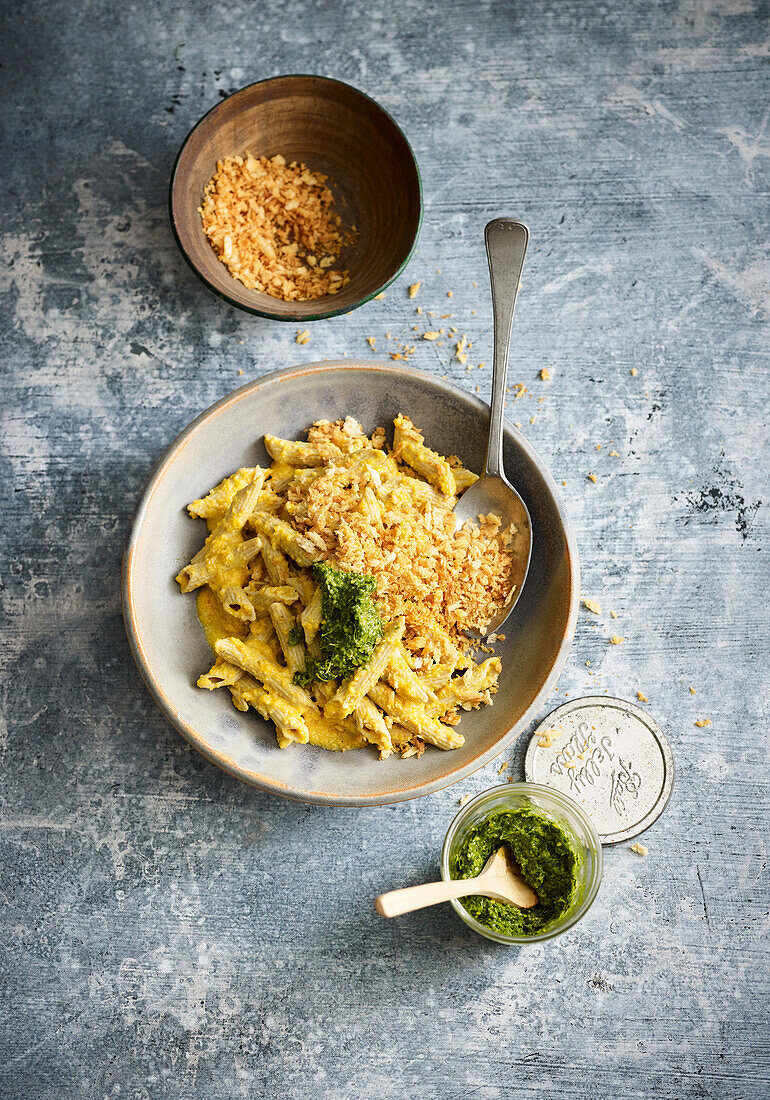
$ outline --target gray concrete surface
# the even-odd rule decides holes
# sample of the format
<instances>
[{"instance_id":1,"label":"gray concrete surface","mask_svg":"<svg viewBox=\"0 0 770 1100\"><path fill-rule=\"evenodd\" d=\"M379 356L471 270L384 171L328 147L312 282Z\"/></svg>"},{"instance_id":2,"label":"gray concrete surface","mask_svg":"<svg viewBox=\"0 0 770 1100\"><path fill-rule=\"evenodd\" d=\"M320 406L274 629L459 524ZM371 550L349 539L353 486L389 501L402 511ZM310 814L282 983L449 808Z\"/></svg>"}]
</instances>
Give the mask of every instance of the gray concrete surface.
<instances>
[{"instance_id":1,"label":"gray concrete surface","mask_svg":"<svg viewBox=\"0 0 770 1100\"><path fill-rule=\"evenodd\" d=\"M768 188L768 7L760 0L410 2L63 3L2 5L3 199L0 215L3 689L0 892L0 1094L21 1100L69 1097L192 1098L401 1097L756 1098L768 1096L767 658ZM679 772L670 808L645 836L646 859L622 846L608 850L604 886L590 915L562 940L517 952L478 939L445 907L386 924L371 911L375 892L436 874L440 842L461 796L494 783L497 766L426 800L363 812L291 805L237 784L197 757L156 711L132 664L121 621L118 572L132 513L150 470L174 436L207 405L259 373L306 360L367 354L370 334L382 355L417 322L406 285L421 279L420 302L472 339L470 373L451 358L451 347L420 343L412 363L488 395L491 323L481 229L498 214L521 216L533 232L512 349L512 380L530 391L508 408L560 479L579 536L585 594L602 602L602 616L582 612L572 656L551 703L588 692L644 696L671 739ZM377 98L403 124L423 171L427 212L417 255L387 297L345 317L313 325L310 344L295 345L293 328L244 316L215 299L178 255L167 221L166 190L174 155L187 130L218 97L257 78L295 70L343 77ZM523 741L507 774L520 775Z\"/></svg>"}]
</instances>

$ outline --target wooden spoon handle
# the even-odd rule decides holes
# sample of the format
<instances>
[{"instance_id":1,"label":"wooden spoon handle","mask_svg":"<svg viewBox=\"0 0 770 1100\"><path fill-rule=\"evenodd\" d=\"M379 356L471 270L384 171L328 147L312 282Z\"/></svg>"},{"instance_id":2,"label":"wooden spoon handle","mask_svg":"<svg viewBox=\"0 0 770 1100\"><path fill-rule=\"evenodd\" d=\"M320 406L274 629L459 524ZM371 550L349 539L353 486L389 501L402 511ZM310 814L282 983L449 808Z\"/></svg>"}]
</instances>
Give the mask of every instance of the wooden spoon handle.
<instances>
[{"instance_id":1,"label":"wooden spoon handle","mask_svg":"<svg viewBox=\"0 0 770 1100\"><path fill-rule=\"evenodd\" d=\"M422 884L385 893L375 898L375 908L382 915L389 918L419 909L478 892L478 887L475 879L463 879Z\"/></svg>"}]
</instances>

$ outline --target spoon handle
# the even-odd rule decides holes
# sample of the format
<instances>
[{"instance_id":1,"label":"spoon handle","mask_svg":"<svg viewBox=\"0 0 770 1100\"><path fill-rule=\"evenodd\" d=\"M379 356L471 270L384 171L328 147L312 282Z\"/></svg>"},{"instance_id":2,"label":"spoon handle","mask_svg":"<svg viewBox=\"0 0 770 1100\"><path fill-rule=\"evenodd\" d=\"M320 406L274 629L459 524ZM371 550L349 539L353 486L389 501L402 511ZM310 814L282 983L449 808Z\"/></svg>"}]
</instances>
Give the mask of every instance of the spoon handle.
<instances>
[{"instance_id":1,"label":"spoon handle","mask_svg":"<svg viewBox=\"0 0 770 1100\"><path fill-rule=\"evenodd\" d=\"M434 882L391 891L378 896L375 900L375 908L383 917L394 917L418 909L434 905L478 892L477 879L465 879Z\"/></svg>"},{"instance_id":2,"label":"spoon handle","mask_svg":"<svg viewBox=\"0 0 770 1100\"><path fill-rule=\"evenodd\" d=\"M502 447L505 395L513 317L520 279L529 239L529 228L521 222L506 218L497 218L485 226L485 239L490 275L494 320L493 375L489 436L484 475L499 476L504 475Z\"/></svg>"}]
</instances>

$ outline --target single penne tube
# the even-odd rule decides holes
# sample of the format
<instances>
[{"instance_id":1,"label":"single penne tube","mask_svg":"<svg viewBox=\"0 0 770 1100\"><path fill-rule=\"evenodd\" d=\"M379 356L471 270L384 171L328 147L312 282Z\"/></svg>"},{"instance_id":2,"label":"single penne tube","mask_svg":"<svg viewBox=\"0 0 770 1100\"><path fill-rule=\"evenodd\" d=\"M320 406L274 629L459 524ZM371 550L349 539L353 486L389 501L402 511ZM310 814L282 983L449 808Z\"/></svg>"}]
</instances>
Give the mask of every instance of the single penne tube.
<instances>
[{"instance_id":1,"label":"single penne tube","mask_svg":"<svg viewBox=\"0 0 770 1100\"><path fill-rule=\"evenodd\" d=\"M272 721L276 727L277 738L280 748L286 747L291 743L307 743L310 735L302 713L285 700L272 694L263 688L249 675L242 675L241 679L235 683L231 689L231 694L235 703L236 698L257 710L268 721Z\"/></svg>"},{"instance_id":2,"label":"single penne tube","mask_svg":"<svg viewBox=\"0 0 770 1100\"><path fill-rule=\"evenodd\" d=\"M401 640L405 627L404 616L397 616L385 629L382 637L375 647L369 663L357 669L353 676L343 682L323 710L327 717L342 718L352 714L362 699L369 693L369 689L380 679L387 665L396 644Z\"/></svg>"},{"instance_id":3,"label":"single penne tube","mask_svg":"<svg viewBox=\"0 0 770 1100\"><path fill-rule=\"evenodd\" d=\"M479 480L478 475L463 467L450 467L455 487L455 495L458 495L474 484Z\"/></svg>"},{"instance_id":4,"label":"single penne tube","mask_svg":"<svg viewBox=\"0 0 770 1100\"><path fill-rule=\"evenodd\" d=\"M402 643L394 648L386 668L384 677L398 693L406 698L425 703L429 700L431 694L409 665Z\"/></svg>"},{"instance_id":5,"label":"single penne tube","mask_svg":"<svg viewBox=\"0 0 770 1100\"><path fill-rule=\"evenodd\" d=\"M312 467L323 466L331 461L343 458L343 452L331 442L318 442L310 443L287 440L267 434L264 437L264 444L269 454L275 461L298 467Z\"/></svg>"},{"instance_id":6,"label":"single penne tube","mask_svg":"<svg viewBox=\"0 0 770 1100\"><path fill-rule=\"evenodd\" d=\"M187 506L188 513L195 518L221 518L226 512L237 492L253 481L259 467L254 468L242 468L223 480L203 497L193 501Z\"/></svg>"},{"instance_id":7,"label":"single penne tube","mask_svg":"<svg viewBox=\"0 0 770 1100\"><path fill-rule=\"evenodd\" d=\"M479 664L473 664L462 674L454 677L436 692L436 698L428 703L426 710L436 718L455 706L466 704L478 705L488 701L487 692L496 685L501 669L500 658L493 657Z\"/></svg>"},{"instance_id":8,"label":"single penne tube","mask_svg":"<svg viewBox=\"0 0 770 1100\"><path fill-rule=\"evenodd\" d=\"M201 587L209 582L213 576L212 570L205 560L194 560L181 570L175 579L180 586L182 592L185 593L192 591Z\"/></svg>"},{"instance_id":9,"label":"single penne tube","mask_svg":"<svg viewBox=\"0 0 770 1100\"><path fill-rule=\"evenodd\" d=\"M424 445L423 438L414 426L409 418L401 414L395 419L394 450L401 461L412 468L448 497L455 493L455 484L451 469L446 459Z\"/></svg>"},{"instance_id":10,"label":"single penne tube","mask_svg":"<svg viewBox=\"0 0 770 1100\"><path fill-rule=\"evenodd\" d=\"M250 517L251 525L262 535L269 539L277 548L291 557L301 566L308 566L321 559L324 555L317 546L304 536L292 528L290 524L271 513L257 510Z\"/></svg>"},{"instance_id":11,"label":"single penne tube","mask_svg":"<svg viewBox=\"0 0 770 1100\"><path fill-rule=\"evenodd\" d=\"M420 682L424 684L426 688L432 692L435 692L449 682L455 669L455 665L448 663L436 663L421 670L418 674Z\"/></svg>"},{"instance_id":12,"label":"single penne tube","mask_svg":"<svg viewBox=\"0 0 770 1100\"><path fill-rule=\"evenodd\" d=\"M430 716L426 711L423 705L405 700L395 694L392 688L381 682L374 685L368 693L373 702L411 733L429 743L446 750L460 747L464 742L462 735Z\"/></svg>"},{"instance_id":13,"label":"single penne tube","mask_svg":"<svg viewBox=\"0 0 770 1100\"><path fill-rule=\"evenodd\" d=\"M307 710L316 714L318 709L313 699L305 689L293 683L286 669L279 665L269 648L252 638L247 642L243 642L238 639L224 639L216 643L216 654L246 671L271 692L283 698L303 712Z\"/></svg>"},{"instance_id":14,"label":"single penne tube","mask_svg":"<svg viewBox=\"0 0 770 1100\"><path fill-rule=\"evenodd\" d=\"M259 497L264 483L265 471L258 467L251 482L238 491L235 495L228 509L222 522L240 530L257 507Z\"/></svg>"},{"instance_id":15,"label":"single penne tube","mask_svg":"<svg viewBox=\"0 0 770 1100\"><path fill-rule=\"evenodd\" d=\"M254 620L256 616L254 605L244 589L238 585L229 585L221 590L220 595L223 606L227 613L238 619L246 622Z\"/></svg>"},{"instance_id":16,"label":"single penne tube","mask_svg":"<svg viewBox=\"0 0 770 1100\"><path fill-rule=\"evenodd\" d=\"M215 662L208 672L200 676L197 681L197 686L203 689L212 690L225 686L230 686L244 676L244 672L236 666L229 663L218 656Z\"/></svg>"},{"instance_id":17,"label":"single penne tube","mask_svg":"<svg viewBox=\"0 0 770 1100\"><path fill-rule=\"evenodd\" d=\"M285 556L269 539L263 539L261 554L271 584L275 586L288 586L289 578L289 566Z\"/></svg>"},{"instance_id":18,"label":"single penne tube","mask_svg":"<svg viewBox=\"0 0 770 1100\"><path fill-rule=\"evenodd\" d=\"M300 616L300 622L304 632L306 642L309 646L316 637L320 628L322 618L323 594L320 586L316 585L315 590L311 599L307 604Z\"/></svg>"},{"instance_id":19,"label":"single penne tube","mask_svg":"<svg viewBox=\"0 0 770 1100\"><path fill-rule=\"evenodd\" d=\"M283 603L274 602L269 609L269 614L281 647L289 674L293 677L296 672L305 668L305 653L304 646L300 644L292 644L289 639L290 634L295 625L295 618Z\"/></svg>"},{"instance_id":20,"label":"single penne tube","mask_svg":"<svg viewBox=\"0 0 770 1100\"><path fill-rule=\"evenodd\" d=\"M394 751L388 725L383 714L367 695L361 701L353 713L357 728L366 741L375 745L379 748L383 759Z\"/></svg>"},{"instance_id":21,"label":"single penne tube","mask_svg":"<svg viewBox=\"0 0 770 1100\"><path fill-rule=\"evenodd\" d=\"M412 475L404 479L403 485L417 498L431 504L451 511L456 503L456 497L446 495L424 481L419 480Z\"/></svg>"},{"instance_id":22,"label":"single penne tube","mask_svg":"<svg viewBox=\"0 0 770 1100\"><path fill-rule=\"evenodd\" d=\"M253 638L264 644L269 646L275 639L275 634L271 619L267 613L262 614L258 614L256 619L250 623L250 633Z\"/></svg>"},{"instance_id":23,"label":"single penne tube","mask_svg":"<svg viewBox=\"0 0 770 1100\"><path fill-rule=\"evenodd\" d=\"M280 603L289 606L297 602L298 598L296 589L289 585L283 585L277 586L266 585L252 588L247 586L247 593L255 609L260 612L269 614L270 608L274 603Z\"/></svg>"},{"instance_id":24,"label":"single penne tube","mask_svg":"<svg viewBox=\"0 0 770 1100\"><path fill-rule=\"evenodd\" d=\"M260 553L262 545L262 538L258 536L251 539L245 540L234 548L231 555L231 559L234 564L249 564Z\"/></svg>"}]
</instances>

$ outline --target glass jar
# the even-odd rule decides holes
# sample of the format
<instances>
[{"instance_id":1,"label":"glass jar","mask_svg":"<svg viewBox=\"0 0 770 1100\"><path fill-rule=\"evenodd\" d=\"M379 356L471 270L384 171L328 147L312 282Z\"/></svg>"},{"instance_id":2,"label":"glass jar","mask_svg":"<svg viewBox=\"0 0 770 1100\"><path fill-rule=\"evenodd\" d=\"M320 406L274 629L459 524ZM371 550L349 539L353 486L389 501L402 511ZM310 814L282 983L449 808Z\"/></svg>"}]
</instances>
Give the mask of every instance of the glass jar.
<instances>
[{"instance_id":1,"label":"glass jar","mask_svg":"<svg viewBox=\"0 0 770 1100\"><path fill-rule=\"evenodd\" d=\"M540 784L525 782L515 782L496 786L479 794L461 808L449 827L442 850L441 873L443 881L451 881L450 867L453 857L464 841L470 828L485 819L493 812L510 811L525 807L535 807L557 821L570 837L580 857L577 870L578 884L573 903L565 913L539 933L519 936L502 934L477 921L464 907L461 899L452 899L451 904L464 922L480 935L503 944L520 945L551 939L572 927L588 911L596 896L601 882L603 866L602 846L594 825L577 803L560 792Z\"/></svg>"}]
</instances>

